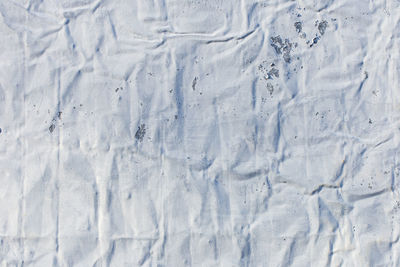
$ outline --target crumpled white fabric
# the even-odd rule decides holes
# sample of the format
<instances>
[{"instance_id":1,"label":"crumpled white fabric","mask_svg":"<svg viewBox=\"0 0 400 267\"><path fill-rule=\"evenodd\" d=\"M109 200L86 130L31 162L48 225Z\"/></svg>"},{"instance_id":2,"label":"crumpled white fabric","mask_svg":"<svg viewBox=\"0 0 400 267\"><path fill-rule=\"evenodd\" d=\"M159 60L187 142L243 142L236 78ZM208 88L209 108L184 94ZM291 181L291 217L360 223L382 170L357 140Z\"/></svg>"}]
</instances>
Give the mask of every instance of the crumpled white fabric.
<instances>
[{"instance_id":1,"label":"crumpled white fabric","mask_svg":"<svg viewBox=\"0 0 400 267\"><path fill-rule=\"evenodd\" d=\"M400 212L399 183L400 102L399 79L400 2L396 0L362 1L306 0L241 1L213 0L92 0L7 0L0 3L0 266L385 266L400 266L399 228Z\"/></svg>"}]
</instances>

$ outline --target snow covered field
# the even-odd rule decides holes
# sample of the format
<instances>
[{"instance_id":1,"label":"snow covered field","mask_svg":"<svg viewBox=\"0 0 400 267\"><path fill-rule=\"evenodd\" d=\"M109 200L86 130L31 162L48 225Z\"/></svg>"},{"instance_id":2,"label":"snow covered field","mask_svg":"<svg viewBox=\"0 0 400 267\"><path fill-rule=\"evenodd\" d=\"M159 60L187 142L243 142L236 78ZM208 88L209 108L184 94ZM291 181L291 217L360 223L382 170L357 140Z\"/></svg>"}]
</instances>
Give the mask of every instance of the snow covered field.
<instances>
[{"instance_id":1,"label":"snow covered field","mask_svg":"<svg viewBox=\"0 0 400 267\"><path fill-rule=\"evenodd\" d=\"M400 266L400 0L269 0L1 0L0 7L0 266L167 266Z\"/></svg>"}]
</instances>

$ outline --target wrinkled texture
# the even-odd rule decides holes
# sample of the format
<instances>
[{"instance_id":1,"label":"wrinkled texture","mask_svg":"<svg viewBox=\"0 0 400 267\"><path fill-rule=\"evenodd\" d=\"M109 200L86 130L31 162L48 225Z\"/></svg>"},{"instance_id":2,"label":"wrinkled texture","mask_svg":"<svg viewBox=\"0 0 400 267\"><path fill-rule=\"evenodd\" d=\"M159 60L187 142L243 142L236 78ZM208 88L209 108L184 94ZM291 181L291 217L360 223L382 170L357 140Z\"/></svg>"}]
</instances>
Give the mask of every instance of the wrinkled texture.
<instances>
[{"instance_id":1,"label":"wrinkled texture","mask_svg":"<svg viewBox=\"0 0 400 267\"><path fill-rule=\"evenodd\" d=\"M400 1L276 0L269 1L187 0L15 0L0 2L0 181L0 266L400 266L399 224L400 220L400 106L399 73Z\"/></svg>"}]
</instances>

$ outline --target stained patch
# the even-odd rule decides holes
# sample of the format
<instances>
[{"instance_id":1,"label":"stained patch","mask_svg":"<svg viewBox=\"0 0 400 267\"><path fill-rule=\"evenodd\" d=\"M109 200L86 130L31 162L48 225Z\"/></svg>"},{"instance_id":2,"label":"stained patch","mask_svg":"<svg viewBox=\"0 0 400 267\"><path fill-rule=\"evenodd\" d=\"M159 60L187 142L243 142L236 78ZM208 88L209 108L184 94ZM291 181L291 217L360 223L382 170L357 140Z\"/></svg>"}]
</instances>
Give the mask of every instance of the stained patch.
<instances>
[{"instance_id":1,"label":"stained patch","mask_svg":"<svg viewBox=\"0 0 400 267\"><path fill-rule=\"evenodd\" d=\"M324 34L328 25L328 22L324 20L325 21L323 21L318 24L318 29L321 35L325 35Z\"/></svg>"},{"instance_id":2,"label":"stained patch","mask_svg":"<svg viewBox=\"0 0 400 267\"><path fill-rule=\"evenodd\" d=\"M142 142L145 135L146 131L145 126L145 124L141 124L138 128L138 129L135 134L135 138L139 141L141 142L141 140Z\"/></svg>"},{"instance_id":3,"label":"stained patch","mask_svg":"<svg viewBox=\"0 0 400 267\"><path fill-rule=\"evenodd\" d=\"M298 22L295 22L294 25L295 28L297 33L301 33L302 31L302 24L299 20Z\"/></svg>"},{"instance_id":4,"label":"stained patch","mask_svg":"<svg viewBox=\"0 0 400 267\"><path fill-rule=\"evenodd\" d=\"M54 123L53 125L52 123L49 128L49 132L52 133L54 131L55 127Z\"/></svg>"},{"instance_id":5,"label":"stained patch","mask_svg":"<svg viewBox=\"0 0 400 267\"><path fill-rule=\"evenodd\" d=\"M320 38L320 36L319 38L318 36L314 38L310 46L311 47L318 43L318 42Z\"/></svg>"},{"instance_id":6,"label":"stained patch","mask_svg":"<svg viewBox=\"0 0 400 267\"><path fill-rule=\"evenodd\" d=\"M267 83L267 89L270 94L271 97L273 93L274 92L274 88L272 84L271 83Z\"/></svg>"},{"instance_id":7,"label":"stained patch","mask_svg":"<svg viewBox=\"0 0 400 267\"><path fill-rule=\"evenodd\" d=\"M198 77L195 77L192 82L192 87L193 91L195 91L198 79Z\"/></svg>"},{"instance_id":8,"label":"stained patch","mask_svg":"<svg viewBox=\"0 0 400 267\"><path fill-rule=\"evenodd\" d=\"M284 61L287 63L289 63L291 62L291 58L290 53L292 49L293 44L291 43L290 43L289 39L285 39L284 42L281 37L279 35L275 37L271 37L271 45L275 50L277 54L283 54Z\"/></svg>"},{"instance_id":9,"label":"stained patch","mask_svg":"<svg viewBox=\"0 0 400 267\"><path fill-rule=\"evenodd\" d=\"M279 70L273 67L268 71L267 75L267 79L271 79L275 76L277 78L279 78Z\"/></svg>"}]
</instances>

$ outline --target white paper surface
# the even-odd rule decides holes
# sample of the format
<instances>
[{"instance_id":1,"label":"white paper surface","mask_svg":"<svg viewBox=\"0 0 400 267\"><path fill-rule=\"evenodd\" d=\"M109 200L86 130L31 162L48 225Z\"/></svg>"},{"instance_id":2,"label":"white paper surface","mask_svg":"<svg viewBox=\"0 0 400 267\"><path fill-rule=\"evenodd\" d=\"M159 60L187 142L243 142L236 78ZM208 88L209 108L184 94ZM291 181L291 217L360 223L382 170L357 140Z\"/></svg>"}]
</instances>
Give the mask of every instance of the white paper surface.
<instances>
[{"instance_id":1,"label":"white paper surface","mask_svg":"<svg viewBox=\"0 0 400 267\"><path fill-rule=\"evenodd\" d=\"M400 266L399 228L400 212L399 183L400 102L399 73L400 2L396 0L361 1L307 0L292 1L162 0L61 0L5 0L0 2L0 266Z\"/></svg>"}]
</instances>

